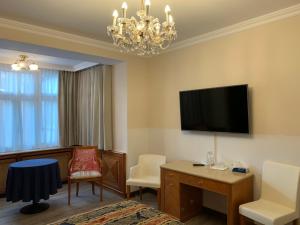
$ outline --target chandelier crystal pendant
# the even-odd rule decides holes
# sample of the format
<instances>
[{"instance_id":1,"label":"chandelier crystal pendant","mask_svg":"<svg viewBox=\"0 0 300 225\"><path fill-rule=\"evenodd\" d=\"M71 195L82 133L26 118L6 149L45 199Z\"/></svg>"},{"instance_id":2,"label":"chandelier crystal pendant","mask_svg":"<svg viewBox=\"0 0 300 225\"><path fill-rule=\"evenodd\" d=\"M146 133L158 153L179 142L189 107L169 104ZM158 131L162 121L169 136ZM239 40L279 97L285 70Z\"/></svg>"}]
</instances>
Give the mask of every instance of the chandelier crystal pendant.
<instances>
[{"instance_id":1,"label":"chandelier crystal pendant","mask_svg":"<svg viewBox=\"0 0 300 225\"><path fill-rule=\"evenodd\" d=\"M150 55L159 54L160 51L165 49L169 47L172 42L176 39L177 35L175 24L174 20L171 14L171 10L169 4L165 8L165 21L162 23L160 23L159 19L154 17L150 15L150 0L141 0L141 6L139 11L137 11L138 21L135 17L127 18L127 12L128 6L125 1L122 5L122 15L120 18L118 11L114 9L113 16L113 24L107 27L108 36L112 37L114 45L121 49L122 52L133 52L139 55Z\"/></svg>"},{"instance_id":2,"label":"chandelier crystal pendant","mask_svg":"<svg viewBox=\"0 0 300 225\"><path fill-rule=\"evenodd\" d=\"M28 70L33 71L37 71L39 68L37 64L31 60L28 60L28 56L26 55L20 55L19 57L14 64L11 65L12 70L17 71Z\"/></svg>"}]
</instances>

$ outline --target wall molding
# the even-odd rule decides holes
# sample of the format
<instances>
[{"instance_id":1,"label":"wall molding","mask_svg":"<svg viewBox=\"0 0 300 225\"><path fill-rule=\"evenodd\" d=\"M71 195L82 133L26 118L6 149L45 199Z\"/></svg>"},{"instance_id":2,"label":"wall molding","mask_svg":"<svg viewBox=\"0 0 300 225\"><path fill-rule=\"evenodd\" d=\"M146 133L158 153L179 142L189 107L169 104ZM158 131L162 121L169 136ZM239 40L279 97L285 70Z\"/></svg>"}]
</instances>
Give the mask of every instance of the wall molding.
<instances>
[{"instance_id":1,"label":"wall molding","mask_svg":"<svg viewBox=\"0 0 300 225\"><path fill-rule=\"evenodd\" d=\"M78 71L91 67L98 65L100 63L88 62L82 62L72 67L73 71L74 72Z\"/></svg>"},{"instance_id":2,"label":"wall molding","mask_svg":"<svg viewBox=\"0 0 300 225\"><path fill-rule=\"evenodd\" d=\"M226 36L246 30L255 27L276 21L284 19L290 17L295 16L300 14L300 4L298 4L293 6L260 16L229 26L210 32L181 41L174 44L167 50L161 53L165 53L188 47L204 42L215 39L221 37Z\"/></svg>"},{"instance_id":3,"label":"wall molding","mask_svg":"<svg viewBox=\"0 0 300 225\"><path fill-rule=\"evenodd\" d=\"M113 44L103 41L98 40L91 38L86 37L65 32L39 26L21 22L4 18L0 18L0 28L4 28L13 29L19 31L24 31L29 33L38 35L68 41L75 43L86 45L93 47L102 48L102 49L112 51L119 52L118 49L113 46Z\"/></svg>"},{"instance_id":4,"label":"wall molding","mask_svg":"<svg viewBox=\"0 0 300 225\"><path fill-rule=\"evenodd\" d=\"M175 43L167 50L163 51L162 54L170 52L195 45L204 42L243 31L248 29L269 23L290 17L295 16L300 14L300 4L298 4L293 6L270 13L254 18L226 27L210 32L197 36ZM58 39L99 48L106 50L116 52L120 51L115 47L111 43L73 34L52 29L30 24L4 18L0 18L0 28L4 28L13 29L19 31L24 31L29 33Z\"/></svg>"}]
</instances>

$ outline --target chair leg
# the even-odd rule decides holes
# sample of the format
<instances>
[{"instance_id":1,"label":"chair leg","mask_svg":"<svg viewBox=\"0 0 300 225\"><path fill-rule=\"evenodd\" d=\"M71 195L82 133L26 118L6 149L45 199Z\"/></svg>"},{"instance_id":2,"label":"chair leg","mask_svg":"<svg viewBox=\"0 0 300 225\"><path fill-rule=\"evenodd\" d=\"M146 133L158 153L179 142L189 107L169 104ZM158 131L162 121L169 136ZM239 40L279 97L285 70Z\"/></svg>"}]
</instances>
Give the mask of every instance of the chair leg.
<instances>
[{"instance_id":1,"label":"chair leg","mask_svg":"<svg viewBox=\"0 0 300 225\"><path fill-rule=\"evenodd\" d=\"M71 189L71 181L68 177L68 205L70 205L70 201Z\"/></svg>"},{"instance_id":2,"label":"chair leg","mask_svg":"<svg viewBox=\"0 0 300 225\"><path fill-rule=\"evenodd\" d=\"M131 199L130 198L130 185L127 185L127 192L126 190L127 196L127 200Z\"/></svg>"},{"instance_id":3,"label":"chair leg","mask_svg":"<svg viewBox=\"0 0 300 225\"><path fill-rule=\"evenodd\" d=\"M79 182L77 182L76 185L76 195L78 198L79 192Z\"/></svg>"},{"instance_id":4,"label":"chair leg","mask_svg":"<svg viewBox=\"0 0 300 225\"><path fill-rule=\"evenodd\" d=\"M139 187L139 193L140 199L142 202L142 187Z\"/></svg>"},{"instance_id":5,"label":"chair leg","mask_svg":"<svg viewBox=\"0 0 300 225\"><path fill-rule=\"evenodd\" d=\"M160 210L161 206L161 190L159 187L157 190L157 198L158 210Z\"/></svg>"},{"instance_id":6,"label":"chair leg","mask_svg":"<svg viewBox=\"0 0 300 225\"><path fill-rule=\"evenodd\" d=\"M95 194L95 184L96 183L92 182L92 192L94 196Z\"/></svg>"}]
</instances>

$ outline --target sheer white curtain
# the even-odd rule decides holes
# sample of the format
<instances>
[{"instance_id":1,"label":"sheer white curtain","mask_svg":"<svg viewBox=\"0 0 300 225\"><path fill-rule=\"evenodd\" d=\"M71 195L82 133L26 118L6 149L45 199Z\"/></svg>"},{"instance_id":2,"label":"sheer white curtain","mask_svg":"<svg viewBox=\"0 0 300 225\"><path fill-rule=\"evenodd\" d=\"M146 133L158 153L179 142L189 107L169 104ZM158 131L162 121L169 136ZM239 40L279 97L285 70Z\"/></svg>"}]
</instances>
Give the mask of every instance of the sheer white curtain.
<instances>
[{"instance_id":1,"label":"sheer white curtain","mask_svg":"<svg viewBox=\"0 0 300 225\"><path fill-rule=\"evenodd\" d=\"M31 72L27 71L21 72L12 72L9 65L0 65L0 153L27 149L34 149L57 146L59 145L58 134L59 131L58 126L58 71L44 70L40 70L37 72Z\"/></svg>"}]
</instances>

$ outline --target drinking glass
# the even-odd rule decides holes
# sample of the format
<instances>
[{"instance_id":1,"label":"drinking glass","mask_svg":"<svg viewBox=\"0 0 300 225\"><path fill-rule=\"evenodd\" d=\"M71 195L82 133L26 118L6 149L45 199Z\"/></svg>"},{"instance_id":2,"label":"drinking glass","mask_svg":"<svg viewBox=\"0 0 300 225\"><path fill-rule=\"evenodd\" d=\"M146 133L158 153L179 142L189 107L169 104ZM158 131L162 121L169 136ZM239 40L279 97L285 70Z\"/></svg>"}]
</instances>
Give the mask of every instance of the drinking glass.
<instances>
[{"instance_id":1,"label":"drinking glass","mask_svg":"<svg viewBox=\"0 0 300 225\"><path fill-rule=\"evenodd\" d=\"M214 165L215 164L215 160L214 153L211 151L210 150L207 154L207 165L210 167Z\"/></svg>"}]
</instances>

